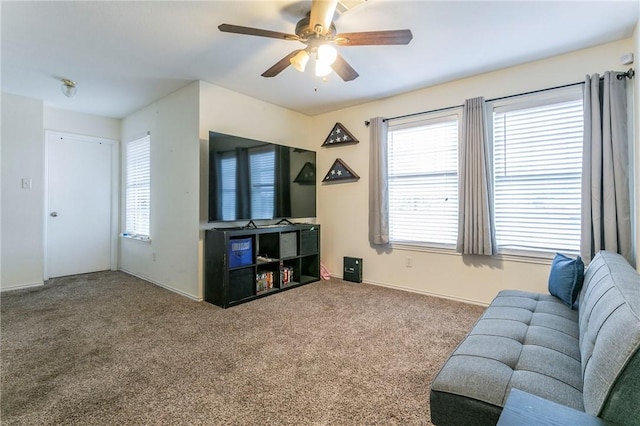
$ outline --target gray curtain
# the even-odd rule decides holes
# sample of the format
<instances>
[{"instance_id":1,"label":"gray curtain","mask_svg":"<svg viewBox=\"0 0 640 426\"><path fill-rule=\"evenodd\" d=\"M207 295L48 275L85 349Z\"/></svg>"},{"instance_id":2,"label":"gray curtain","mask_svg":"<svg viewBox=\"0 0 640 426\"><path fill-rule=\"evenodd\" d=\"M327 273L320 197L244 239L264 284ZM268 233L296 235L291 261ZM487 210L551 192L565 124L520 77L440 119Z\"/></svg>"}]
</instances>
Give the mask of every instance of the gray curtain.
<instances>
[{"instance_id":1,"label":"gray curtain","mask_svg":"<svg viewBox=\"0 0 640 426\"><path fill-rule=\"evenodd\" d=\"M626 77L618 81L616 72L605 72L603 80L598 74L586 77L584 96L584 132L582 190L581 255L588 263L599 250L605 250L621 253L630 263L634 264L632 257L630 196L629 181L629 149L626 89Z\"/></svg>"},{"instance_id":2,"label":"gray curtain","mask_svg":"<svg viewBox=\"0 0 640 426\"><path fill-rule=\"evenodd\" d=\"M389 212L388 189L388 156L387 148L388 144L387 140L388 124L382 117L377 117L370 120L370 151L369 192L369 242L374 245L384 245L389 243Z\"/></svg>"},{"instance_id":3,"label":"gray curtain","mask_svg":"<svg viewBox=\"0 0 640 426\"><path fill-rule=\"evenodd\" d=\"M490 150L488 142L485 106L485 102L483 97L465 100L463 111L462 128L459 152L459 206L457 251L462 254L493 255L496 247L493 223L492 204L492 180Z\"/></svg>"}]
</instances>

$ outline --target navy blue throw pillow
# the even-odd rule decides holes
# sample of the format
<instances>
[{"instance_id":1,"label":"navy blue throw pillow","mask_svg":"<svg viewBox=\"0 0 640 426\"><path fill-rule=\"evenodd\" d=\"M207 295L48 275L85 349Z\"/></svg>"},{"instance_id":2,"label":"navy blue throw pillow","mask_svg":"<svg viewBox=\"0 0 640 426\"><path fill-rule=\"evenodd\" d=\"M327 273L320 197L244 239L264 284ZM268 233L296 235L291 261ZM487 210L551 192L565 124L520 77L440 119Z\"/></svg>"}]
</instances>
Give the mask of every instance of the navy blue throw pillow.
<instances>
[{"instance_id":1,"label":"navy blue throw pillow","mask_svg":"<svg viewBox=\"0 0 640 426\"><path fill-rule=\"evenodd\" d=\"M559 298L568 306L572 308L582 287L584 275L584 264L579 255L576 260L559 253L557 253L553 260L549 277L548 286L549 293Z\"/></svg>"}]
</instances>

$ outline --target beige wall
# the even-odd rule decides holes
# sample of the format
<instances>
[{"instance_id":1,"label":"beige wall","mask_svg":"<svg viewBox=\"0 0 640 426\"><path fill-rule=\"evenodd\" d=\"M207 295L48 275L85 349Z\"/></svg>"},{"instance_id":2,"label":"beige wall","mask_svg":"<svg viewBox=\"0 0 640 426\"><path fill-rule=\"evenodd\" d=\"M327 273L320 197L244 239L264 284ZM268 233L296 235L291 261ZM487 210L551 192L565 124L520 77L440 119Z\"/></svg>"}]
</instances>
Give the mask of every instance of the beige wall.
<instances>
[{"instance_id":1,"label":"beige wall","mask_svg":"<svg viewBox=\"0 0 640 426\"><path fill-rule=\"evenodd\" d=\"M202 300L203 268L203 245L204 229L211 227L207 222L208 190L208 131L215 131L288 145L304 147L310 122L308 117L222 88L205 82L195 82L125 118L122 125L123 160L125 143L151 132L151 206L151 243L120 238L120 267L125 271L144 278L171 290L197 300Z\"/></svg>"},{"instance_id":2,"label":"beige wall","mask_svg":"<svg viewBox=\"0 0 640 426\"><path fill-rule=\"evenodd\" d=\"M317 150L312 143L313 139L310 135L311 117L243 95L206 82L200 82L200 119L199 123L200 153L200 234L198 249L200 289L203 289L204 275L203 257L204 253L204 238L205 230L213 226L207 223L208 217L208 145L209 131L213 131L253 139L261 140L284 145Z\"/></svg>"},{"instance_id":3,"label":"beige wall","mask_svg":"<svg viewBox=\"0 0 640 426\"><path fill-rule=\"evenodd\" d=\"M2 173L1 236L2 244L0 248L1 267L0 289L5 290L42 285L44 269L44 250L45 238L44 219L45 179L44 173L45 157L44 130L57 130L66 132L118 140L120 131L120 120L76 113L44 106L42 101L2 93ZM32 189L21 189L21 178L32 179Z\"/></svg>"},{"instance_id":4,"label":"beige wall","mask_svg":"<svg viewBox=\"0 0 640 426\"><path fill-rule=\"evenodd\" d=\"M640 29L632 38L500 71L489 73L314 117L309 117L203 82L195 82L121 121L44 107L41 101L2 94L2 162L1 271L0 290L41 284L43 267L44 128L128 141L152 131L152 196L154 201L151 245L135 241L121 241L120 263L122 268L192 298L202 298L202 261L204 229L210 226L206 223L208 158L207 145L209 130L316 150L318 154L318 181L336 159L340 157L362 177L358 182L318 186L318 223L322 224L322 260L334 275L341 276L342 256L363 257L365 282L486 304L501 288L518 288L545 292L548 264L525 260L464 258L458 255L433 252L402 250L378 253L367 242L368 200L368 130L362 122L374 116L393 116L461 104L465 99L480 95L491 98L580 81L588 74L620 68L619 57L632 50L639 59ZM361 141L356 145L328 148L320 147L331 128L339 120ZM640 85L637 76L634 80L635 154L636 164L640 164L640 132L638 128ZM32 190L22 190L18 184L23 177L32 178ZM640 199L636 196L635 222L640 223ZM635 195L640 187L640 173L635 173ZM635 232L636 247L640 247L640 233ZM413 267L405 267L406 258L411 258ZM640 250L636 250L637 263L640 268Z\"/></svg>"},{"instance_id":5,"label":"beige wall","mask_svg":"<svg viewBox=\"0 0 640 426\"><path fill-rule=\"evenodd\" d=\"M199 173L198 110L199 88L198 82L194 82L179 90L123 119L122 126L122 165L125 159L126 143L144 136L150 131L151 137L151 226L150 231L151 243L124 238L120 238L120 269L144 278L178 293L195 299L199 298L197 243L198 239ZM122 190L120 203L124 206L124 194ZM120 219L124 222L124 208Z\"/></svg>"},{"instance_id":6,"label":"beige wall","mask_svg":"<svg viewBox=\"0 0 640 426\"><path fill-rule=\"evenodd\" d=\"M638 64L640 61L640 16L634 34L634 52L635 60L633 66L636 72L636 75L633 80L634 93L633 112L634 121L635 161L635 185L634 189L635 199L635 236L636 264L636 269L640 272L640 74L638 68Z\"/></svg>"},{"instance_id":7,"label":"beige wall","mask_svg":"<svg viewBox=\"0 0 640 426\"><path fill-rule=\"evenodd\" d=\"M604 45L469 78L314 117L313 124L314 145L319 152L318 175L320 180L336 158L342 158L361 178L357 182L319 186L318 195L318 221L322 226L322 260L333 275L341 276L343 256L363 257L364 280L371 283L484 304L490 302L499 290L509 288L546 292L549 263L526 259L465 257L456 254L396 249L379 253L368 244L368 180L369 131L362 122L374 116L390 117L462 104L468 98L483 96L488 99L583 81L586 74L601 73L607 70L620 69L619 59L623 54L634 50L634 40L628 39ZM351 146L328 148L319 148L325 137L336 122L342 122L361 143ZM411 258L412 267L405 266L407 258Z\"/></svg>"},{"instance_id":8,"label":"beige wall","mask_svg":"<svg viewBox=\"0 0 640 426\"><path fill-rule=\"evenodd\" d=\"M43 284L44 170L43 113L42 101L2 93L2 133L1 212L0 226L1 242L0 248L1 256L0 290L21 288ZM33 186L29 189L23 189L21 183L23 178L30 179Z\"/></svg>"},{"instance_id":9,"label":"beige wall","mask_svg":"<svg viewBox=\"0 0 640 426\"><path fill-rule=\"evenodd\" d=\"M80 113L44 106L44 126L45 130L52 130L87 136L99 137L118 141L120 137L121 127L121 120L117 119Z\"/></svg>"}]
</instances>

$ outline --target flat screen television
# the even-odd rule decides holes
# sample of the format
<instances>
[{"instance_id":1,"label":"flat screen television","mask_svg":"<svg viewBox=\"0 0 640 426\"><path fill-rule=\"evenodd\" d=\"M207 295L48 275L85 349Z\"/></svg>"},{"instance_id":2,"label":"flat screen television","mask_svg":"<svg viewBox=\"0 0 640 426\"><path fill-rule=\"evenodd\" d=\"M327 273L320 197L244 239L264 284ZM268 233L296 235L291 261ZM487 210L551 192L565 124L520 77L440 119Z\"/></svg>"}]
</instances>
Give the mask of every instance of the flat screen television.
<instances>
[{"instance_id":1,"label":"flat screen television","mask_svg":"<svg viewBox=\"0 0 640 426\"><path fill-rule=\"evenodd\" d=\"M313 151L209 131L209 222L310 218L316 216L316 153Z\"/></svg>"}]
</instances>

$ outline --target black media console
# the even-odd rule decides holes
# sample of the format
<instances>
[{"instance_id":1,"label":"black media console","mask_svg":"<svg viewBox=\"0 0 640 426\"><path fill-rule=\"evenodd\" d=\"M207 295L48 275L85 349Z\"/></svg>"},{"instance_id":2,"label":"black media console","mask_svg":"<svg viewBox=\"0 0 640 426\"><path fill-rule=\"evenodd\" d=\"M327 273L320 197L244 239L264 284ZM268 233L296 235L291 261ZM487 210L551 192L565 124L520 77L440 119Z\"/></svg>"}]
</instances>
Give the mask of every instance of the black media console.
<instances>
[{"instance_id":1,"label":"black media console","mask_svg":"<svg viewBox=\"0 0 640 426\"><path fill-rule=\"evenodd\" d=\"M225 308L298 286L320 280L320 226L315 224L292 224L249 228L227 228L207 230L205 240L205 269L204 300Z\"/></svg>"}]
</instances>

